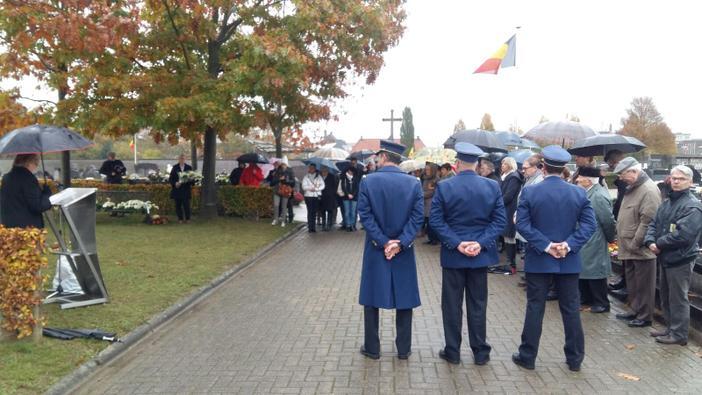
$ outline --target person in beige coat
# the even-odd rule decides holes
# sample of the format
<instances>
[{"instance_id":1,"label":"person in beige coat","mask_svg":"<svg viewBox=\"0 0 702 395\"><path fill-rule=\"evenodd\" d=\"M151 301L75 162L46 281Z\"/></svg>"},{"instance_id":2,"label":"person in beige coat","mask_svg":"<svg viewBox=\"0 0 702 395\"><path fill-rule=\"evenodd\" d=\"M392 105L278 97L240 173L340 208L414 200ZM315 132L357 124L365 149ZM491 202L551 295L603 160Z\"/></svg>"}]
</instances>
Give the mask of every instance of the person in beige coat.
<instances>
[{"instance_id":1,"label":"person in beige coat","mask_svg":"<svg viewBox=\"0 0 702 395\"><path fill-rule=\"evenodd\" d=\"M642 169L642 165L634 157L628 157L621 160L614 171L627 185L618 216L616 229L618 237L619 251L619 258L624 263L626 280L628 291L628 301L631 312L616 315L618 319L627 320L629 327L643 327L651 325L655 300L656 274L656 255L644 245L644 238L649 224L655 216L657 210L661 202L660 190Z\"/></svg>"}]
</instances>

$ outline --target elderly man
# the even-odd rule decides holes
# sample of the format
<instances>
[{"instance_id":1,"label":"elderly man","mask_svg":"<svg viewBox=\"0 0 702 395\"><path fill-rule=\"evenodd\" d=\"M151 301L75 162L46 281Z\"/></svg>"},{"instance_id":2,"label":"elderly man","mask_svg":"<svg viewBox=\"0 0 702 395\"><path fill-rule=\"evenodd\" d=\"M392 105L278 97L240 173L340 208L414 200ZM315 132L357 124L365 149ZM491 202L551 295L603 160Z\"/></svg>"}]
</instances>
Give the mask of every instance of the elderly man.
<instances>
[{"instance_id":1,"label":"elderly man","mask_svg":"<svg viewBox=\"0 0 702 395\"><path fill-rule=\"evenodd\" d=\"M527 369L534 369L541 336L546 298L551 282L555 282L564 327L566 363L571 371L579 371L584 357L584 337L579 310L580 304L578 288L578 279L581 266L580 251L595 231L596 222L593 210L584 190L564 181L560 176L566 164L571 158L570 154L559 146L554 145L543 148L545 178L541 183L524 188L518 206L516 228L528 243L525 262L525 269L527 285L527 307L519 351L511 356L514 363Z\"/></svg>"},{"instance_id":2,"label":"elderly man","mask_svg":"<svg viewBox=\"0 0 702 395\"><path fill-rule=\"evenodd\" d=\"M661 202L660 192L655 184L642 169L642 165L634 157L626 157L620 161L614 171L627 185L619 213L617 224L617 230L619 246L618 256L624 263L629 305L631 312L616 314L618 319L627 320L629 327L644 327L651 326L655 301L656 263L656 254L644 245L644 239L649 224L653 219Z\"/></svg>"},{"instance_id":3,"label":"elderly man","mask_svg":"<svg viewBox=\"0 0 702 395\"><path fill-rule=\"evenodd\" d=\"M610 305L607 295L607 278L611 272L611 261L608 249L608 243L614 241L616 224L612 212L612 206L609 193L600 183L600 170L595 168L583 167L580 172L576 181L579 186L586 190L587 196L595 213L597 225L595 232L582 249L580 253L583 265L579 280L580 296L582 305L590 305L590 313L602 313L610 311Z\"/></svg>"},{"instance_id":4,"label":"elderly man","mask_svg":"<svg viewBox=\"0 0 702 395\"><path fill-rule=\"evenodd\" d=\"M702 203L690 193L693 174L688 166L676 166L671 171L671 182L672 190L657 210L655 218L649 225L644 242L651 252L657 255L660 266L660 299L666 322L666 328L652 331L651 336L655 337L658 343L687 345L690 314L690 305L688 297L693 266L698 253L698 243L702 226Z\"/></svg>"},{"instance_id":5,"label":"elderly man","mask_svg":"<svg viewBox=\"0 0 702 395\"><path fill-rule=\"evenodd\" d=\"M479 169L478 173L483 177L495 180L499 184L501 184L501 179L495 172L495 166L493 162L486 158L481 158L479 162Z\"/></svg>"},{"instance_id":6,"label":"elderly man","mask_svg":"<svg viewBox=\"0 0 702 395\"><path fill-rule=\"evenodd\" d=\"M396 309L396 345L399 359L408 359L411 353L412 309L420 305L420 301L414 247L414 240L423 222L423 198L421 185L416 178L405 173L398 168L402 153L407 149L403 145L381 139L381 150L377 153L379 169L374 173L367 176L361 181L358 203L358 212L366 233L360 288L359 303L364 306L364 318L365 338L360 353L369 358L377 360L380 356L379 323L379 308L388 309Z\"/></svg>"},{"instance_id":7,"label":"elderly man","mask_svg":"<svg viewBox=\"0 0 702 395\"><path fill-rule=\"evenodd\" d=\"M486 340L486 318L488 291L487 276L487 267L499 262L496 241L506 224L505 210L499 186L495 181L478 176L475 172L476 162L483 151L473 144L462 142L456 144L458 175L439 183L432 202L430 224L437 232L442 242L440 261L442 268L442 297L441 301L443 322L446 345L439 353L439 357L453 364L458 364L460 360L463 297L465 293L468 331L470 345L476 365L483 365L489 362L491 347Z\"/></svg>"}]
</instances>

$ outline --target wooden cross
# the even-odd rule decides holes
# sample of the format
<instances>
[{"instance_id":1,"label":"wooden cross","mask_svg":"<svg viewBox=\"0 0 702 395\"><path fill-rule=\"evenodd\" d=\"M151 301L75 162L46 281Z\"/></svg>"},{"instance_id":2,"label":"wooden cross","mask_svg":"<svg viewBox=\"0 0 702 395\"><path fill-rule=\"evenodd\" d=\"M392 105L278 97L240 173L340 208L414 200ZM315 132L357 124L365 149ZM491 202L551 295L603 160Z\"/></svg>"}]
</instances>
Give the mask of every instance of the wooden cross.
<instances>
[{"instance_id":1,"label":"wooden cross","mask_svg":"<svg viewBox=\"0 0 702 395\"><path fill-rule=\"evenodd\" d=\"M394 122L397 121L401 122L404 119L400 118L394 118L394 110L391 109L391 114L390 118L383 118L382 121L385 121L390 122L391 129L390 138L391 141L394 141Z\"/></svg>"}]
</instances>

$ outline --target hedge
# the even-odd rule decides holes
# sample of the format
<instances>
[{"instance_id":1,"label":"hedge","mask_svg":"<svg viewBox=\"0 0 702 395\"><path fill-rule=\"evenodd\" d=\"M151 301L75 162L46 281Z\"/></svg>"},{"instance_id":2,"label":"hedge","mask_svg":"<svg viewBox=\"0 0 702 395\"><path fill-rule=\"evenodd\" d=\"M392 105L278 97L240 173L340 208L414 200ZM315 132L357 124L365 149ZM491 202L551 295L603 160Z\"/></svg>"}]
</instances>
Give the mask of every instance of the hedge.
<instances>
[{"instance_id":1,"label":"hedge","mask_svg":"<svg viewBox=\"0 0 702 395\"><path fill-rule=\"evenodd\" d=\"M47 264L44 244L46 231L34 228L6 228L0 225L0 287L0 314L3 330L7 331L19 338L31 335L37 326L43 324L43 318L38 315L38 308L42 302L42 297L38 291L41 287L43 280L41 271Z\"/></svg>"},{"instance_id":2,"label":"hedge","mask_svg":"<svg viewBox=\"0 0 702 395\"><path fill-rule=\"evenodd\" d=\"M219 214L253 218L272 217L272 202L273 190L268 187L258 187L223 185L217 185L218 205ZM99 181L83 180L72 180L72 186L77 187L96 188L108 195L110 191L139 192L148 194L148 199L159 207L159 214L165 215L170 214L175 214L175 203L170 197L171 186L167 184L107 184ZM191 203L194 214L198 212L200 207L200 187L195 186L192 190L192 199Z\"/></svg>"}]
</instances>

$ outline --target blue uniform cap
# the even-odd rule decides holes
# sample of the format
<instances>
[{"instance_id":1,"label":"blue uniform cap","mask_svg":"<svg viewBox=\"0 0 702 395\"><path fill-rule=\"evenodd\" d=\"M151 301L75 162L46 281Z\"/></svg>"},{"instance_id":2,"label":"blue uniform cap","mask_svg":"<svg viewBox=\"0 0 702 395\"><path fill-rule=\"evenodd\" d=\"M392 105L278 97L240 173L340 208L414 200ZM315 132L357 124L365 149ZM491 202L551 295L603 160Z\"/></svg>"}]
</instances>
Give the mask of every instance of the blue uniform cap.
<instances>
[{"instance_id":1,"label":"blue uniform cap","mask_svg":"<svg viewBox=\"0 0 702 395\"><path fill-rule=\"evenodd\" d=\"M457 142L454 149L457 153L457 159L466 162L470 163L474 163L478 161L479 157L480 157L486 153L475 145L471 143L465 142Z\"/></svg>"},{"instance_id":2,"label":"blue uniform cap","mask_svg":"<svg viewBox=\"0 0 702 395\"><path fill-rule=\"evenodd\" d=\"M398 155L402 155L406 149L404 145L387 140L381 140L380 143L380 150L377 152L379 153L383 151L394 153Z\"/></svg>"},{"instance_id":3,"label":"blue uniform cap","mask_svg":"<svg viewBox=\"0 0 702 395\"><path fill-rule=\"evenodd\" d=\"M571 159L571 155L566 150L561 147L557 145L550 145L542 149L542 154L544 158L544 163L549 166L556 167L564 167Z\"/></svg>"}]
</instances>

